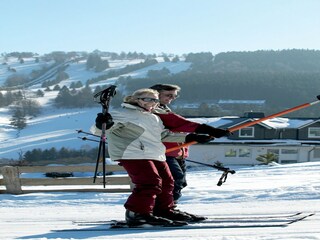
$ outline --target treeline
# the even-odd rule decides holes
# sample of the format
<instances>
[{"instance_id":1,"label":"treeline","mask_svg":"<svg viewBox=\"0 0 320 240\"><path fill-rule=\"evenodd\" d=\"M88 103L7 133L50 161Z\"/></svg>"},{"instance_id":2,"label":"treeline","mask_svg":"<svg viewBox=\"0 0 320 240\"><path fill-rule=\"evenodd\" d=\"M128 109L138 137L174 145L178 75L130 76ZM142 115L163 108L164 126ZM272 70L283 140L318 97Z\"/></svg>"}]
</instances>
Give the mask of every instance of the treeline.
<instances>
[{"instance_id":1,"label":"treeline","mask_svg":"<svg viewBox=\"0 0 320 240\"><path fill-rule=\"evenodd\" d=\"M304 50L292 49L294 50L268 51L242 52L232 52L220 53L215 56L214 61L209 71L230 72L248 71L251 72L314 72L320 72L320 50Z\"/></svg>"},{"instance_id":2,"label":"treeline","mask_svg":"<svg viewBox=\"0 0 320 240\"><path fill-rule=\"evenodd\" d=\"M93 101L93 93L89 85L87 85L79 90L73 89L71 91L68 87L64 86L60 89L58 94L54 101L55 101L55 106L59 108L78 108L91 107L97 104Z\"/></svg>"},{"instance_id":3,"label":"treeline","mask_svg":"<svg viewBox=\"0 0 320 240\"><path fill-rule=\"evenodd\" d=\"M98 148L93 148L89 150L85 150L81 149L80 150L70 149L63 147L59 150L54 147L51 147L53 148L43 150L41 149L34 149L30 151L25 152L23 156L23 160L31 164L39 163L49 161L56 162L61 162L72 159L74 160L81 159L81 161L90 162L94 162L96 159Z\"/></svg>"},{"instance_id":4,"label":"treeline","mask_svg":"<svg viewBox=\"0 0 320 240\"><path fill-rule=\"evenodd\" d=\"M319 93L320 81L320 51L298 50L290 50L286 51L272 51L242 52L235 52L219 54L215 57L209 53L203 53L188 55L186 61L192 61L192 67L190 70L173 75L167 75L159 79L154 78L126 79L119 81L121 85L125 85L128 93L142 87L147 87L159 82L175 84L179 85L182 89L180 96L182 96L174 102L201 103L212 103L222 99L245 100L266 100L265 110L272 112L285 108L291 107L303 103L313 101ZM315 111L307 111L305 116L319 117L319 113ZM226 114L226 112L221 112L221 114Z\"/></svg>"},{"instance_id":5,"label":"treeline","mask_svg":"<svg viewBox=\"0 0 320 240\"><path fill-rule=\"evenodd\" d=\"M179 85L182 89L180 98L187 102L194 102L224 99L249 100L264 100L271 105L278 104L282 106L288 106L310 100L319 94L320 82L320 73L299 73L295 72L289 73L265 73L261 72L253 73L244 72L236 73L229 72L225 73L197 73L188 72L169 76L165 78L161 79L161 83L169 83ZM159 82L159 80L147 79L131 79L131 81L121 81L125 83L128 91L130 92L143 87L148 87ZM185 79L193 79L189 81Z\"/></svg>"},{"instance_id":6,"label":"treeline","mask_svg":"<svg viewBox=\"0 0 320 240\"><path fill-rule=\"evenodd\" d=\"M0 107L3 107L8 106L13 103L13 102L22 100L23 99L23 95L22 91L15 92L9 91L5 93L0 92Z\"/></svg>"}]
</instances>

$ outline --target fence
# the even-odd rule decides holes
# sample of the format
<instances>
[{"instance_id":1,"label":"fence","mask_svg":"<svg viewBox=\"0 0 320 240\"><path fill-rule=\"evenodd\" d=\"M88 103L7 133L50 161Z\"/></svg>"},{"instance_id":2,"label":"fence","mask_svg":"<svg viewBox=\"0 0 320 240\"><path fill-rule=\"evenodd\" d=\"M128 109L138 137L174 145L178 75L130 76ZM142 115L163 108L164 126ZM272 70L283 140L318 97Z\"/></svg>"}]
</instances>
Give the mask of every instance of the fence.
<instances>
[{"instance_id":1,"label":"fence","mask_svg":"<svg viewBox=\"0 0 320 240\"><path fill-rule=\"evenodd\" d=\"M131 192L132 186L130 179L121 166L115 165L107 165L106 168L108 172L112 172L112 175L107 175L105 189L103 186L103 177L98 175L94 184L93 182L93 178L95 167L93 166L8 166L0 167L0 193L19 194L38 192L52 192L50 191L78 192ZM46 177L46 173L75 173L80 172L93 173L88 177L55 177L57 178ZM41 173L37 178L31 176L35 174L26 174L28 173Z\"/></svg>"}]
</instances>

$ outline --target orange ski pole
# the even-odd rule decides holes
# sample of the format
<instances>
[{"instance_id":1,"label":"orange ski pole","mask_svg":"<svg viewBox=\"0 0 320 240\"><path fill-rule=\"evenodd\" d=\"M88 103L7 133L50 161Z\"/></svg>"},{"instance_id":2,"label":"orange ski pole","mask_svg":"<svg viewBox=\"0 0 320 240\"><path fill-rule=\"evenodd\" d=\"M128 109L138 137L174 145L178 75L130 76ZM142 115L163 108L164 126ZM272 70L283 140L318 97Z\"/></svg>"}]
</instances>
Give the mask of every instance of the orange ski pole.
<instances>
[{"instance_id":1,"label":"orange ski pole","mask_svg":"<svg viewBox=\"0 0 320 240\"><path fill-rule=\"evenodd\" d=\"M320 102L320 95L318 95L317 98L319 100L309 103L302 104L286 110L267 116L253 121L244 123L237 126L232 127L228 129L231 132L233 132L241 129L247 127L251 126L266 120L270 119L290 113L316 104ZM187 147L189 146L198 143L195 141L191 141L193 142L189 142L166 150L166 153L174 151L179 149L183 147Z\"/></svg>"}]
</instances>

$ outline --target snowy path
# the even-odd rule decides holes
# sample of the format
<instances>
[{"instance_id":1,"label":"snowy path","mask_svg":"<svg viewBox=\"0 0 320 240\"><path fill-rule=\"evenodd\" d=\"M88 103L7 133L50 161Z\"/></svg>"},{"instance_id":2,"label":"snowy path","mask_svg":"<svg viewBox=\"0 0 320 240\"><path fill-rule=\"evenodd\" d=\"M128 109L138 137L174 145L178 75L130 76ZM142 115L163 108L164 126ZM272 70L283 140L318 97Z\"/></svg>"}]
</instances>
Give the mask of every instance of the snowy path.
<instances>
[{"instance_id":1,"label":"snowy path","mask_svg":"<svg viewBox=\"0 0 320 240\"><path fill-rule=\"evenodd\" d=\"M226 183L220 187L215 186L220 173L212 170L190 171L188 175L189 185L185 190L179 208L189 212L210 216L254 215L265 214L305 212L316 212L316 215L284 228L207 229L189 230L167 230L135 232L122 231L114 232L53 232L57 230L77 228L90 228L95 226L77 226L72 221L100 221L114 219L123 219L124 210L123 205L128 195L127 193L40 193L20 195L0 195L0 239L117 239L178 240L192 239L197 240L256 240L291 239L320 240L320 180L319 175L320 163L306 163L282 166L247 168L237 169L237 173L229 177Z\"/></svg>"}]
</instances>

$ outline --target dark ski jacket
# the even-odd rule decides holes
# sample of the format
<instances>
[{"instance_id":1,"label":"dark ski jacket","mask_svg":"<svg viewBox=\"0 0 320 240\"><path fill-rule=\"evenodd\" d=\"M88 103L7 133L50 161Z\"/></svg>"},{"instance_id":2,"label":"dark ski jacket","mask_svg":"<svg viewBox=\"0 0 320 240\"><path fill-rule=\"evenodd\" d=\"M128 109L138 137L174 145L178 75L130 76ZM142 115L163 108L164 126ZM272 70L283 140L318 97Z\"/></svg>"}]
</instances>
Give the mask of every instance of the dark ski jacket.
<instances>
[{"instance_id":1,"label":"dark ski jacket","mask_svg":"<svg viewBox=\"0 0 320 240\"><path fill-rule=\"evenodd\" d=\"M159 116L162 121L165 128L173 132L182 132L191 133L195 132L195 131L199 125L202 125L200 123L192 122L181 116L172 112L171 109L166 106L164 106L160 105L154 112L155 114ZM166 153L166 156L174 157L178 159L183 159L188 157L188 147L185 147L169 152ZM179 143L175 142L163 142L167 149L183 144L185 142Z\"/></svg>"}]
</instances>

